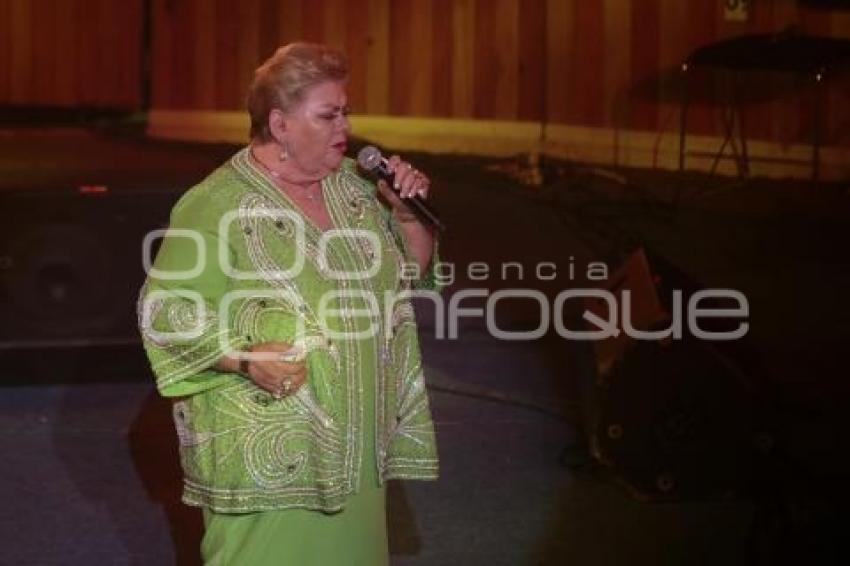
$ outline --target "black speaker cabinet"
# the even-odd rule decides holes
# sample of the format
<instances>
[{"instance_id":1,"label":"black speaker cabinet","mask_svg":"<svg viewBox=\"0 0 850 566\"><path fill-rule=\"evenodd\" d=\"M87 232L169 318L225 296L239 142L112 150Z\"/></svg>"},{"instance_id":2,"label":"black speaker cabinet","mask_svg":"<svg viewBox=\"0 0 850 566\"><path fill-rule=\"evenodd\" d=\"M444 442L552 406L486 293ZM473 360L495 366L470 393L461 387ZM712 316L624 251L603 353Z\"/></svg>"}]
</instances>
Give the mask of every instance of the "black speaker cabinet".
<instances>
[{"instance_id":1,"label":"black speaker cabinet","mask_svg":"<svg viewBox=\"0 0 850 566\"><path fill-rule=\"evenodd\" d=\"M590 440L591 451L595 458L609 468L631 488L636 496L643 499L695 499L723 497L747 492L761 453L769 439L766 423L762 419L753 391L741 381L735 369L708 346L694 341L676 341L665 344L658 342L639 342L623 356L604 382L597 385L597 412Z\"/></svg>"},{"instance_id":2,"label":"black speaker cabinet","mask_svg":"<svg viewBox=\"0 0 850 566\"><path fill-rule=\"evenodd\" d=\"M763 393L748 372L752 365L740 359L741 344L723 344L703 341L686 335L683 339L653 341L618 338L607 342L586 345L584 351L589 362L582 365L581 394L587 440L592 456L640 500L712 499L746 493L766 451L770 450L772 438ZM667 303L673 289L681 289L686 300L698 286L668 264L652 260L642 248L630 255L609 281L612 293L627 289L632 291L637 327L646 330L667 328L669 307ZM589 301L585 308L600 314L600 304ZM731 325L730 321L718 320L719 325Z\"/></svg>"},{"instance_id":3,"label":"black speaker cabinet","mask_svg":"<svg viewBox=\"0 0 850 566\"><path fill-rule=\"evenodd\" d=\"M61 191L38 190L0 193L0 205L3 221L0 225L0 349L117 344L137 342L136 317L136 298L143 280L142 243L146 232L167 225L169 211L179 194L163 192L114 192L101 187L85 187L80 189Z\"/></svg>"}]
</instances>

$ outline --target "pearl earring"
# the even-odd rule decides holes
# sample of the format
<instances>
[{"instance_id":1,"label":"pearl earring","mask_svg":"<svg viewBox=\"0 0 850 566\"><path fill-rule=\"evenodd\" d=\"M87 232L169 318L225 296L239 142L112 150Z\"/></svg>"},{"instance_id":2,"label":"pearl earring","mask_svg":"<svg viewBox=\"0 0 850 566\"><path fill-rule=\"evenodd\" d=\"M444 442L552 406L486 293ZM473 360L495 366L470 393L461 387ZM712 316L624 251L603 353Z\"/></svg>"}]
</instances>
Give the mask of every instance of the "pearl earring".
<instances>
[{"instance_id":1,"label":"pearl earring","mask_svg":"<svg viewBox=\"0 0 850 566\"><path fill-rule=\"evenodd\" d=\"M281 162L285 162L289 157L288 149L286 145L287 144L282 144L282 149L279 155L279 159Z\"/></svg>"}]
</instances>

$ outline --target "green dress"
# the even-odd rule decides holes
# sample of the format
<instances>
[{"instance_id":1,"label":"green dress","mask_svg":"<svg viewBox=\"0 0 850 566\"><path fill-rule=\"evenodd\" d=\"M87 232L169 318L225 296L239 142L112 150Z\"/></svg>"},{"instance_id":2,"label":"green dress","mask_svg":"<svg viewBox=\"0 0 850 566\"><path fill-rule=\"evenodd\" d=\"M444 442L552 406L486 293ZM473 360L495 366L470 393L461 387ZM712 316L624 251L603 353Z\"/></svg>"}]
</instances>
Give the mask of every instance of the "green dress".
<instances>
[{"instance_id":1,"label":"green dress","mask_svg":"<svg viewBox=\"0 0 850 566\"><path fill-rule=\"evenodd\" d=\"M204 510L205 532L201 547L203 563L212 566L262 566L266 565L329 566L381 566L389 564L385 499L386 493L385 487L379 484L374 465L374 437L367 426L363 445L366 455L363 461L360 491L349 497L342 511L331 513L299 509L242 514L225 514ZM365 410L364 417L374 419L374 411ZM364 390L369 390L369 384L365 384ZM373 404L365 403L367 408Z\"/></svg>"},{"instance_id":2,"label":"green dress","mask_svg":"<svg viewBox=\"0 0 850 566\"><path fill-rule=\"evenodd\" d=\"M417 288L435 286L434 268L419 278L409 278L411 259L397 225L376 199L374 186L358 176L350 159L322 182L323 195L336 230L322 233L252 163L245 148L188 193L173 208L170 224L140 297L139 316L142 337L161 394L174 398L174 417L184 475L183 502L203 508L207 530L201 549L206 563L259 566L265 564L378 565L388 563L384 482L389 479L437 479L438 463L432 420L422 371L414 313L408 295ZM241 375L218 372L212 367L223 355L272 340L298 344L306 350L307 382L296 394L277 401Z\"/></svg>"}]
</instances>

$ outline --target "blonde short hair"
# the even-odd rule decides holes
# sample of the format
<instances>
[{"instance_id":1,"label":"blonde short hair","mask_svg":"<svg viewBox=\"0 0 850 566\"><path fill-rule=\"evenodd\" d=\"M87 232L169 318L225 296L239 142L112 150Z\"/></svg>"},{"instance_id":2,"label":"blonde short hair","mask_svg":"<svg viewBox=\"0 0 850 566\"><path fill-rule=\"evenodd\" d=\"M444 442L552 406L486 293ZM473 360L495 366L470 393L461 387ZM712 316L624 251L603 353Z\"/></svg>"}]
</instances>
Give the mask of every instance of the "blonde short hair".
<instances>
[{"instance_id":1,"label":"blonde short hair","mask_svg":"<svg viewBox=\"0 0 850 566\"><path fill-rule=\"evenodd\" d=\"M280 47L274 54L255 70L254 77L249 89L246 103L251 122L250 137L262 141L271 141L272 137L269 129L268 118L271 110L276 109L288 112L295 108L304 98L306 91L311 87L328 80L344 81L348 78L349 70L347 59L340 51L324 45L299 42Z\"/></svg>"}]
</instances>

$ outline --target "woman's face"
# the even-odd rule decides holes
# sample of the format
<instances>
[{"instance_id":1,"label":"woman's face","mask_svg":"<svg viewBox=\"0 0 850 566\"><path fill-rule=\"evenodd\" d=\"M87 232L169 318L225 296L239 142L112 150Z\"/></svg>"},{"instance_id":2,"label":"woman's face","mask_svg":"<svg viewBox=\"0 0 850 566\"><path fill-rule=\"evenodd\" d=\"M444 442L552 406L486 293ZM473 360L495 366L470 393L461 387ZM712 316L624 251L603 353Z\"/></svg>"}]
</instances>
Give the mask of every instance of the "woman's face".
<instances>
[{"instance_id":1,"label":"woman's face","mask_svg":"<svg viewBox=\"0 0 850 566\"><path fill-rule=\"evenodd\" d=\"M304 100L285 117L286 143L290 161L306 176L321 178L338 168L347 148L347 136L350 130L348 119L347 99L344 83L336 81L326 81L313 86L307 90Z\"/></svg>"}]
</instances>

